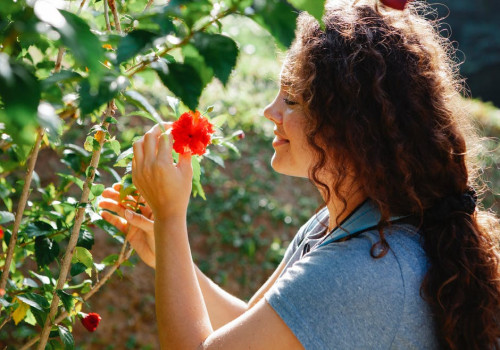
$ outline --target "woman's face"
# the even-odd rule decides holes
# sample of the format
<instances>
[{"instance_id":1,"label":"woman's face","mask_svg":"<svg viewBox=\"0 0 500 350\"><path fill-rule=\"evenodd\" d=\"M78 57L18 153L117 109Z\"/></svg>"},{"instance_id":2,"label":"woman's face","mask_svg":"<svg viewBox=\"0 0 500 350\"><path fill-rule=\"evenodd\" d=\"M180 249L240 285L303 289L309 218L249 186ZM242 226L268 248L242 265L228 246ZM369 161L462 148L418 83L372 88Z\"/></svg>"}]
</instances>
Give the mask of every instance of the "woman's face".
<instances>
[{"instance_id":1,"label":"woman's face","mask_svg":"<svg viewBox=\"0 0 500 350\"><path fill-rule=\"evenodd\" d=\"M308 170L313 164L313 153L311 147L307 142L305 132L306 118L300 100L294 100L286 91L282 85L274 101L265 108L264 112L264 116L275 124L274 132L276 136L272 144L275 151L271 161L271 164L274 170L280 173L292 176L303 177L308 177Z\"/></svg>"}]
</instances>

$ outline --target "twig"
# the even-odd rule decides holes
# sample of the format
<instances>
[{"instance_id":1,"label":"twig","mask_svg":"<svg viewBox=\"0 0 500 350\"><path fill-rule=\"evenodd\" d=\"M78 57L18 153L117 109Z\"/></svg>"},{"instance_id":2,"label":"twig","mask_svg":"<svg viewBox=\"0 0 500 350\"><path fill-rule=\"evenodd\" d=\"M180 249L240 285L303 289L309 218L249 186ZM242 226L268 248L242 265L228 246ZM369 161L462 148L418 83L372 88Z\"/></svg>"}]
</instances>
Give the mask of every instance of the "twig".
<instances>
[{"instance_id":1,"label":"twig","mask_svg":"<svg viewBox=\"0 0 500 350\"><path fill-rule=\"evenodd\" d=\"M109 13L107 0L104 0L104 14L105 18L106 28L108 32L111 32L111 27L109 17Z\"/></svg>"},{"instance_id":2,"label":"twig","mask_svg":"<svg viewBox=\"0 0 500 350\"><path fill-rule=\"evenodd\" d=\"M63 57L65 52L65 48L64 47L60 47L58 53L55 65L54 72L52 73L56 73L60 71L62 66L62 59Z\"/></svg>"},{"instance_id":3,"label":"twig","mask_svg":"<svg viewBox=\"0 0 500 350\"><path fill-rule=\"evenodd\" d=\"M235 8L230 8L220 13L211 20L195 31L191 31L186 37L184 37L182 41L172 46L166 47L164 49L157 53L155 59L148 61L144 61L137 64L127 69L127 73L132 72L128 74L129 78L142 71L148 67L151 63L157 61L161 57L168 53L170 51L176 48L181 47L190 41L196 32L201 32L217 21L226 16L237 11Z\"/></svg>"},{"instance_id":4,"label":"twig","mask_svg":"<svg viewBox=\"0 0 500 350\"><path fill-rule=\"evenodd\" d=\"M151 6L153 4L154 0L149 0L144 9L143 12L147 11Z\"/></svg>"},{"instance_id":5,"label":"twig","mask_svg":"<svg viewBox=\"0 0 500 350\"><path fill-rule=\"evenodd\" d=\"M0 326L0 329L2 329L7 322L10 321L11 317L12 319L12 315L8 315L8 317L6 317L6 318L2 323Z\"/></svg>"},{"instance_id":6,"label":"twig","mask_svg":"<svg viewBox=\"0 0 500 350\"><path fill-rule=\"evenodd\" d=\"M71 265L71 261L74 253L80 230L85 214L85 208L88 202L90 191L94 178L96 169L99 163L101 151L105 137L99 139L99 148L93 151L91 160L88 168L86 181L84 183L81 197L78 208L76 213L74 225L72 230L66 252L63 259L57 284L53 294L50 310L40 336L40 342L38 346L38 350L44 350L48 339L55 315L58 309L59 299L60 299L56 291L63 288ZM108 116L111 112L111 107L109 104L104 116ZM101 125L102 128L107 130L109 123L103 122Z\"/></svg>"},{"instance_id":7,"label":"twig","mask_svg":"<svg viewBox=\"0 0 500 350\"><path fill-rule=\"evenodd\" d=\"M18 235L19 229L23 215L24 210L28 199L31 182L40 147L44 132L43 128L39 128L34 147L28 163L28 167L23 188L16 213L15 219L9 244L6 258L0 282L0 289L5 289L13 257Z\"/></svg>"},{"instance_id":8,"label":"twig","mask_svg":"<svg viewBox=\"0 0 500 350\"><path fill-rule=\"evenodd\" d=\"M115 24L115 28L121 35L122 31L118 13L117 11L116 4L115 0L107 0L108 2L109 7L113 15L114 20Z\"/></svg>"}]
</instances>

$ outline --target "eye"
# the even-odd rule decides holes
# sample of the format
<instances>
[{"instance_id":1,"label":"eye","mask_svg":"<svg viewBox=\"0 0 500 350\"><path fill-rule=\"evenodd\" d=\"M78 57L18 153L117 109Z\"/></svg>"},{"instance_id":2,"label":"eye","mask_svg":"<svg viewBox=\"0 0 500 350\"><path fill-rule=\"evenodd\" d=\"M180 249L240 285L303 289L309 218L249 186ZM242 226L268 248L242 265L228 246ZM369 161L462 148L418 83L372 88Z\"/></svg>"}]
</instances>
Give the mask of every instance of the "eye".
<instances>
[{"instance_id":1,"label":"eye","mask_svg":"<svg viewBox=\"0 0 500 350\"><path fill-rule=\"evenodd\" d=\"M291 100L287 97L285 97L284 99L283 97L283 102L284 100L285 104L292 106L297 104L299 103Z\"/></svg>"}]
</instances>

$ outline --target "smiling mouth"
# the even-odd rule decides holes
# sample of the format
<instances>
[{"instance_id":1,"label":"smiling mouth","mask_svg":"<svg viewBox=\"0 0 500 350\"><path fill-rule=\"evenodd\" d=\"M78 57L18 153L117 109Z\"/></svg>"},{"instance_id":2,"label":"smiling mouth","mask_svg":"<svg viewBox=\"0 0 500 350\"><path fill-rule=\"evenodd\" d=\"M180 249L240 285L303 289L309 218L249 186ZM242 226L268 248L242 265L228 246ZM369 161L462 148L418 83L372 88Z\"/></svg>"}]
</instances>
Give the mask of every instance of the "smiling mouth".
<instances>
[{"instance_id":1,"label":"smiling mouth","mask_svg":"<svg viewBox=\"0 0 500 350\"><path fill-rule=\"evenodd\" d=\"M285 138L281 135L274 131L274 133L276 136L273 141L272 143L273 147L279 146L281 145L288 144L289 142L289 140Z\"/></svg>"}]
</instances>

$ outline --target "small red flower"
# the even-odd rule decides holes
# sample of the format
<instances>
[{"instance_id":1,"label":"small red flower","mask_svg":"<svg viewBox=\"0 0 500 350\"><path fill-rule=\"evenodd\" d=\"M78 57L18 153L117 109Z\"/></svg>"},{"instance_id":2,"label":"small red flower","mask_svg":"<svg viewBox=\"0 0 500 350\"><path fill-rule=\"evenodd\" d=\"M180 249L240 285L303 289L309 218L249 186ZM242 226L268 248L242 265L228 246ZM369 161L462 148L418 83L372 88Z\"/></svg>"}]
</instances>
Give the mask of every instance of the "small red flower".
<instances>
[{"instance_id":1,"label":"small red flower","mask_svg":"<svg viewBox=\"0 0 500 350\"><path fill-rule=\"evenodd\" d=\"M96 330L99 323L101 319L100 315L96 313L89 313L81 319L81 321L83 325L89 332L93 332Z\"/></svg>"},{"instance_id":2,"label":"small red flower","mask_svg":"<svg viewBox=\"0 0 500 350\"><path fill-rule=\"evenodd\" d=\"M199 111L194 112L191 111L183 113L177 121L172 124L172 133L174 141L173 147L176 152L180 154L189 154L204 155L206 148L211 142L211 134L213 134L215 130L213 126L205 117L201 116Z\"/></svg>"},{"instance_id":3,"label":"small red flower","mask_svg":"<svg viewBox=\"0 0 500 350\"><path fill-rule=\"evenodd\" d=\"M404 10L408 2L412 0L381 0L381 1L384 5L392 8L398 10Z\"/></svg>"},{"instance_id":4,"label":"small red flower","mask_svg":"<svg viewBox=\"0 0 500 350\"><path fill-rule=\"evenodd\" d=\"M1 226L0 227L0 240L3 239L4 235L4 232Z\"/></svg>"},{"instance_id":5,"label":"small red flower","mask_svg":"<svg viewBox=\"0 0 500 350\"><path fill-rule=\"evenodd\" d=\"M245 134L242 130L238 130L240 131L235 132L234 137L235 137L240 140L245 138Z\"/></svg>"}]
</instances>

